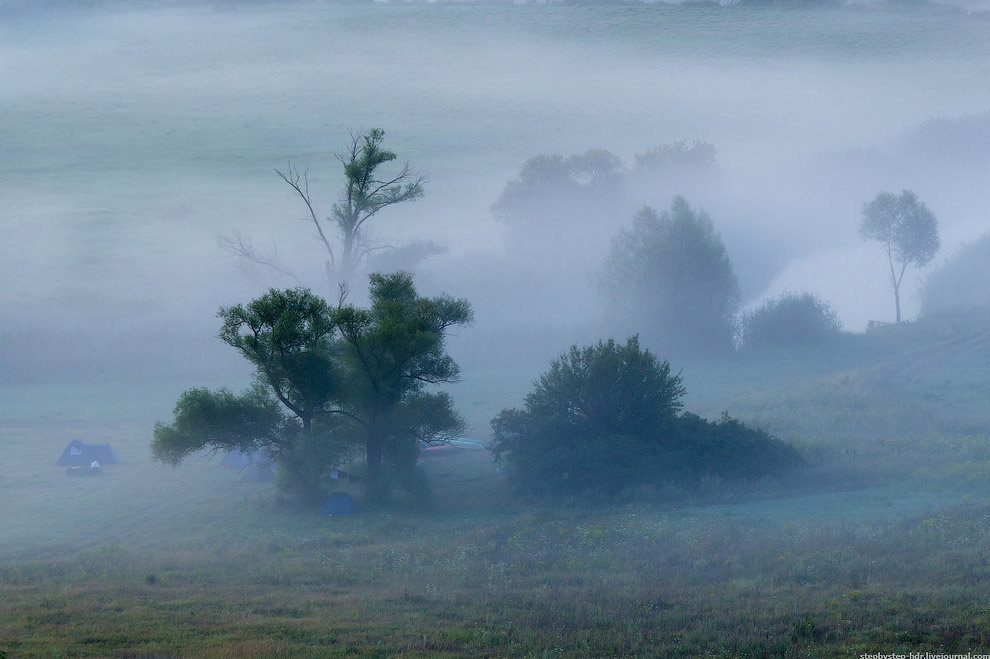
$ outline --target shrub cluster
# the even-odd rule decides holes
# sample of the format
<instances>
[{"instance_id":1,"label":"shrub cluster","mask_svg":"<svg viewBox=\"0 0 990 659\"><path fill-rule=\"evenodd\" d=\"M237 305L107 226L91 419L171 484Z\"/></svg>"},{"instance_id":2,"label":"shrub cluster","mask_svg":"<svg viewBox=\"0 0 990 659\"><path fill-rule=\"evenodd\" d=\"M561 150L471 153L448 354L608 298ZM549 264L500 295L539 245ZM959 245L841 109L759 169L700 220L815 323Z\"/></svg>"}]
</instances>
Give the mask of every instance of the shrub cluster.
<instances>
[{"instance_id":1,"label":"shrub cluster","mask_svg":"<svg viewBox=\"0 0 990 659\"><path fill-rule=\"evenodd\" d=\"M752 311L743 314L740 326L740 339L743 347L748 348L794 345L806 346L819 344L839 335L843 327L837 315L828 302L810 293L784 293L778 297L767 300L763 305Z\"/></svg>"},{"instance_id":2,"label":"shrub cluster","mask_svg":"<svg viewBox=\"0 0 990 659\"><path fill-rule=\"evenodd\" d=\"M622 346L611 340L582 348L573 345L569 352L552 361L549 370L536 381L534 390L526 398L523 409L505 409L493 419L493 453L508 464L513 481L520 490L539 495L562 496L612 496L642 485L660 485L666 482L693 483L711 475L726 479L757 478L781 472L802 463L795 449L761 431L749 428L727 416L715 424L689 413L679 414L684 390L679 375L671 375L669 363L640 348L636 336Z\"/></svg>"}]
</instances>

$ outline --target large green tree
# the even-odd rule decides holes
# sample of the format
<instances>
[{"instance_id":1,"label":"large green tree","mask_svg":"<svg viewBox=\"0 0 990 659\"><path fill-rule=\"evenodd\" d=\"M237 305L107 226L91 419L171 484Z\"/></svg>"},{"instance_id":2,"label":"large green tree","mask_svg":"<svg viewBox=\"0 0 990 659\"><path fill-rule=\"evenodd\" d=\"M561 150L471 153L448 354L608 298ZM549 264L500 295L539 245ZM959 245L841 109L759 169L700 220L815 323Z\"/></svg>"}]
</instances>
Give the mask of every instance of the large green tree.
<instances>
[{"instance_id":1,"label":"large green tree","mask_svg":"<svg viewBox=\"0 0 990 659\"><path fill-rule=\"evenodd\" d=\"M599 291L612 316L628 328L641 333L645 340L668 351L719 351L731 348L734 334L734 319L740 300L740 289L726 250L709 217L704 211L693 211L683 197L675 196L669 210L658 213L651 207L644 207L634 216L632 228L621 228L613 238L609 255L597 281Z\"/></svg>"},{"instance_id":2,"label":"large green tree","mask_svg":"<svg viewBox=\"0 0 990 659\"><path fill-rule=\"evenodd\" d=\"M304 289L272 290L248 304L221 308L218 314L222 322L219 338L235 348L256 367L256 386L237 396L226 390L191 389L182 394L176 406L172 424L156 423L152 448L155 458L174 465L191 453L207 448L216 451L236 449L249 452L262 447L278 459L290 490L306 503L314 503L322 496L324 475L347 454L350 414L336 403L342 394L343 370L338 328L331 309L323 299Z\"/></svg>"},{"instance_id":3,"label":"large green tree","mask_svg":"<svg viewBox=\"0 0 990 659\"><path fill-rule=\"evenodd\" d=\"M307 290L272 291L246 305L221 308L221 338L256 366L257 384L239 397L225 390L192 389L181 395L172 425L157 423L152 447L156 459L175 464L194 451L267 448L281 460L291 490L310 503L322 496L326 473L349 455L348 449L363 449L367 465L367 493L370 498L382 498L388 487L383 465L410 486L420 443L442 441L462 432L463 425L447 393L426 391L428 385L456 382L459 368L443 347L448 328L472 321L469 302L445 296L429 298L418 296L410 273L371 275L371 306L367 310L340 302L333 308Z\"/></svg>"},{"instance_id":4,"label":"large green tree","mask_svg":"<svg viewBox=\"0 0 990 659\"><path fill-rule=\"evenodd\" d=\"M896 322L901 323L900 288L908 266L923 267L934 258L940 247L937 219L930 209L910 190L905 190L899 195L882 191L871 201L864 204L860 233L865 239L878 241L887 255L896 311Z\"/></svg>"},{"instance_id":5,"label":"large green tree","mask_svg":"<svg viewBox=\"0 0 990 659\"><path fill-rule=\"evenodd\" d=\"M371 306L367 309L343 306L336 312L343 342L346 346L350 377L343 405L360 422L365 448L369 497L382 497L387 484L382 478L383 464L391 465L401 477L408 475L419 442L442 441L463 432L463 422L455 412L449 395L443 392L426 392L426 386L458 381L458 366L445 350L444 341L448 328L472 322L472 312L467 300L442 296L427 298L417 294L411 275L401 272L386 275L372 274L370 288Z\"/></svg>"}]
</instances>

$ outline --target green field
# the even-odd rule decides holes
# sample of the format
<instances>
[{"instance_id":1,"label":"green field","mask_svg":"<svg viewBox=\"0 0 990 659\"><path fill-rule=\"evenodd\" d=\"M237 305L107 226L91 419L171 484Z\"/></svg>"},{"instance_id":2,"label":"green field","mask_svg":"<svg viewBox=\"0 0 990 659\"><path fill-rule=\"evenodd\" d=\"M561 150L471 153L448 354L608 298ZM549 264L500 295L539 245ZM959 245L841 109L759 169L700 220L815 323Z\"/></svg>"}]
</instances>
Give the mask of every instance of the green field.
<instances>
[{"instance_id":1,"label":"green field","mask_svg":"<svg viewBox=\"0 0 990 659\"><path fill-rule=\"evenodd\" d=\"M404 499L348 517L323 517L283 506L271 485L239 486L214 456L200 456L175 469L150 462L150 421L165 417L176 387L68 386L5 387L3 427L3 534L0 538L0 648L11 657L215 657L450 656L832 657L874 652L977 652L987 648L990 522L990 444L980 398L931 399L932 383L904 376L923 350L932 357L922 373L930 380L985 387L990 364L986 330L973 328L938 340L935 326L921 322L880 335L852 337L816 354L766 353L698 374L688 409L723 399L744 420L772 419L797 443L811 466L792 477L739 485L710 481L689 490L670 484L610 505L533 503L514 497L483 450L466 450L422 459L435 491L431 502ZM71 437L111 442L123 460L99 479L69 479L53 462ZM941 413L931 417L925 400L936 401Z\"/></svg>"}]
</instances>

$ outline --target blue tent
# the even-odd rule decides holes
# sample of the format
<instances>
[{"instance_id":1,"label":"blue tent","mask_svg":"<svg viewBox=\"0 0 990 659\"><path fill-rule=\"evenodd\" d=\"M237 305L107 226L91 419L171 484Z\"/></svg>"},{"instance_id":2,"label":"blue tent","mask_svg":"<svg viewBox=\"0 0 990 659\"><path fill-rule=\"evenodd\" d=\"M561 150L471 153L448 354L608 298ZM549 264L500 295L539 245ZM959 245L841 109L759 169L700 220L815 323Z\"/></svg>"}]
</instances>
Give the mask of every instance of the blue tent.
<instances>
[{"instance_id":1,"label":"blue tent","mask_svg":"<svg viewBox=\"0 0 990 659\"><path fill-rule=\"evenodd\" d=\"M77 439L71 441L62 453L57 463L58 466L89 466L92 462L96 461L103 465L121 462L109 444L91 444Z\"/></svg>"},{"instance_id":2,"label":"blue tent","mask_svg":"<svg viewBox=\"0 0 990 659\"><path fill-rule=\"evenodd\" d=\"M356 513L357 511L356 503L351 495L343 492L337 492L332 494L326 499L321 508L321 514L328 515L340 515Z\"/></svg>"}]
</instances>

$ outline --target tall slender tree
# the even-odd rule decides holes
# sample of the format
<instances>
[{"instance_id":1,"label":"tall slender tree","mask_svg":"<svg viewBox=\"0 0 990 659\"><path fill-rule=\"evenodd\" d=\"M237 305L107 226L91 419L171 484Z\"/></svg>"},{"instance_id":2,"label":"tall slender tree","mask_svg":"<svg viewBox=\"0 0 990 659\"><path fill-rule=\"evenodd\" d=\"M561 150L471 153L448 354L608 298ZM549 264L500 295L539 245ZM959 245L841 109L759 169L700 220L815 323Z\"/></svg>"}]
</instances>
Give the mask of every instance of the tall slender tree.
<instances>
[{"instance_id":1,"label":"tall slender tree","mask_svg":"<svg viewBox=\"0 0 990 659\"><path fill-rule=\"evenodd\" d=\"M864 204L860 232L864 239L878 241L887 255L894 298L897 324L901 322L900 288L907 268L912 265L921 268L929 264L941 247L937 219L931 210L910 190L905 190L899 195L882 191L871 201Z\"/></svg>"}]
</instances>

